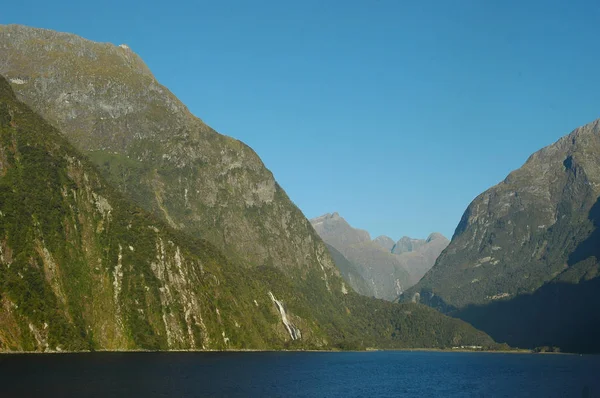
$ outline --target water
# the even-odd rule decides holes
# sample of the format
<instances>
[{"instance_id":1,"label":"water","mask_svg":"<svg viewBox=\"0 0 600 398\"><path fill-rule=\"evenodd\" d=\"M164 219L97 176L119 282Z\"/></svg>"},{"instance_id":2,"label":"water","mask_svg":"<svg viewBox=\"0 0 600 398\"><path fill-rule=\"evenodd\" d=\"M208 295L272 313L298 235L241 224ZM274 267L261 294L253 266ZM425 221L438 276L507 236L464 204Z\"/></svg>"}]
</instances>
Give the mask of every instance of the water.
<instances>
[{"instance_id":1,"label":"water","mask_svg":"<svg viewBox=\"0 0 600 398\"><path fill-rule=\"evenodd\" d=\"M267 353L105 353L50 355L0 355L0 397L9 397L291 397L494 397L600 397L600 356L417 352L299 353L289 352L271 352Z\"/></svg>"}]
</instances>

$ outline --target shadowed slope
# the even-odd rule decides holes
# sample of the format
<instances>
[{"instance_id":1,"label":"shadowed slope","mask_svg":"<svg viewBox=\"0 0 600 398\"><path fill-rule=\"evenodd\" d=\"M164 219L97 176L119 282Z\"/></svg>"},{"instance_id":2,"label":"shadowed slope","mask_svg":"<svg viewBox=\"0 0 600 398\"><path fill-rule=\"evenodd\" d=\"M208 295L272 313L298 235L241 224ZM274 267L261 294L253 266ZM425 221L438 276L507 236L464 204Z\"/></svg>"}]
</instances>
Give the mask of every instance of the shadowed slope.
<instances>
[{"instance_id":1,"label":"shadowed slope","mask_svg":"<svg viewBox=\"0 0 600 398\"><path fill-rule=\"evenodd\" d=\"M467 208L451 242L432 268L418 284L405 293L404 299L419 301L472 322L496 338L512 344L528 346L551 345L571 350L598 350L595 338L599 333L597 316L600 296L597 289L600 242L599 228L600 168L600 121L597 120L575 130L555 143L533 154L521 168L513 172L501 183L478 196Z\"/></svg>"}]
</instances>

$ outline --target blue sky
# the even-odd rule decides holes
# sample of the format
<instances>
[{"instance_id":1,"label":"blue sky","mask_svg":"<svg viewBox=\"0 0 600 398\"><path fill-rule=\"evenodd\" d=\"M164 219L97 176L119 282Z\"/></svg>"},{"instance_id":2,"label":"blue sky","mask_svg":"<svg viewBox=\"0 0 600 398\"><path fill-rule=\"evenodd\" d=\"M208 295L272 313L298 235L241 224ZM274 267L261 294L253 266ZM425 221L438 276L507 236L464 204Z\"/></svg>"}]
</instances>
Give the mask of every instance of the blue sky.
<instances>
[{"instance_id":1,"label":"blue sky","mask_svg":"<svg viewBox=\"0 0 600 398\"><path fill-rule=\"evenodd\" d=\"M600 117L600 1L404 1L400 0L360 1L150 1L56 2L36 1L3 3L0 23L16 23L74 33L93 40L117 44L126 43L145 60L159 81L173 91L194 113L218 131L246 142L257 152L291 198L309 218L336 210L352 224L376 235L425 237L434 230L451 236L465 208L475 196L503 179L510 171L519 167L531 153L553 142L576 127Z\"/></svg>"}]
</instances>

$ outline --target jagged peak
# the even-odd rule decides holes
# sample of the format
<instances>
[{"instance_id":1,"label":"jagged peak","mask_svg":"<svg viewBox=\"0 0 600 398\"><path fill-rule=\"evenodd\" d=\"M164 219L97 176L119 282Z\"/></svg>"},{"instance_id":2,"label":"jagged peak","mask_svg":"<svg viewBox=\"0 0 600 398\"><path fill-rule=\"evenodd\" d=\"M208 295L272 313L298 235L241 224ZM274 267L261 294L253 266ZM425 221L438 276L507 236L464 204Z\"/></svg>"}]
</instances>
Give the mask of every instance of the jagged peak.
<instances>
[{"instance_id":1,"label":"jagged peak","mask_svg":"<svg viewBox=\"0 0 600 398\"><path fill-rule=\"evenodd\" d=\"M371 241L371 237L368 231L351 226L337 211L333 213L327 213L321 216L311 219L310 222L314 228L321 232L328 231L331 233L338 233L342 231L350 232L356 236L356 241Z\"/></svg>"},{"instance_id":2,"label":"jagged peak","mask_svg":"<svg viewBox=\"0 0 600 398\"><path fill-rule=\"evenodd\" d=\"M320 216L310 219L310 223L314 224L323 222L327 220L345 220L340 216L338 212L334 212L332 213L326 213Z\"/></svg>"}]
</instances>

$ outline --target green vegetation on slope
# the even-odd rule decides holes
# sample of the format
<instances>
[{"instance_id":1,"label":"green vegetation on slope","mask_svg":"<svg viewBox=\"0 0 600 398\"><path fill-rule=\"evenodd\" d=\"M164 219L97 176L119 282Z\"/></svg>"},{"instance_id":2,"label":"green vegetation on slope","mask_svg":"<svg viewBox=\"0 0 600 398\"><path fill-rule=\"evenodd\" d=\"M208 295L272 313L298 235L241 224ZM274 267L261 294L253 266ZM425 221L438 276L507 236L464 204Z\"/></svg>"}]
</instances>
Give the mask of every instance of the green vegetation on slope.
<instances>
[{"instance_id":1,"label":"green vegetation on slope","mask_svg":"<svg viewBox=\"0 0 600 398\"><path fill-rule=\"evenodd\" d=\"M100 348L117 349L219 348L251 346L266 347L271 340L276 341L279 322L267 295L255 298L272 316L266 317L253 311L246 280L211 244L187 237L169 228L142 210L123 201L97 174L95 168L73 150L63 137L32 112L12 99L7 84L3 80L1 141L2 165L0 183L0 258L2 313L0 317L0 348L21 350L58 349L76 350ZM236 291L220 283L225 274L239 281ZM239 332L237 325L248 325L254 326Z\"/></svg>"},{"instance_id":2,"label":"green vegetation on slope","mask_svg":"<svg viewBox=\"0 0 600 398\"><path fill-rule=\"evenodd\" d=\"M299 209L292 203L253 150L238 140L219 134L192 115L175 96L157 82L139 57L127 47L89 41L74 35L14 25L0 26L0 73L13 82L13 88L19 98L63 133L70 143L90 158L109 182L126 197L175 228L209 241L239 265L250 266L272 265L291 273L313 267L322 268L330 275L338 274L327 250Z\"/></svg>"},{"instance_id":3,"label":"green vegetation on slope","mask_svg":"<svg viewBox=\"0 0 600 398\"><path fill-rule=\"evenodd\" d=\"M409 304L398 305L342 292L342 278L315 266L285 271L273 265L241 267L226 258L210 243L192 237L172 228L140 208L129 203L102 178L95 167L75 150L60 133L15 98L6 80L0 80L0 350L169 349L297 348L428 347L447 347L453 345L494 345L489 337L461 321L449 318L421 305ZM303 333L300 340L292 341L268 292L284 303L289 320Z\"/></svg>"}]
</instances>

